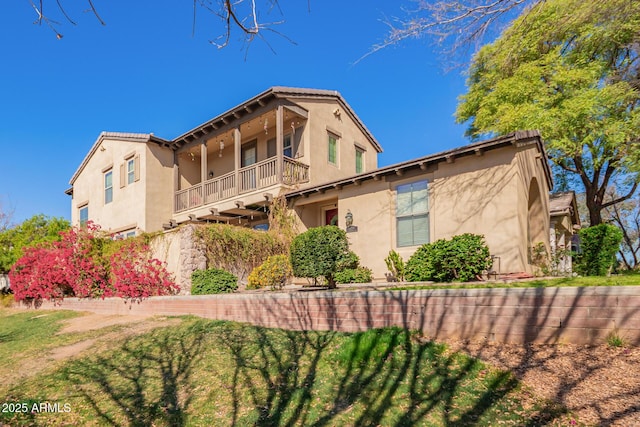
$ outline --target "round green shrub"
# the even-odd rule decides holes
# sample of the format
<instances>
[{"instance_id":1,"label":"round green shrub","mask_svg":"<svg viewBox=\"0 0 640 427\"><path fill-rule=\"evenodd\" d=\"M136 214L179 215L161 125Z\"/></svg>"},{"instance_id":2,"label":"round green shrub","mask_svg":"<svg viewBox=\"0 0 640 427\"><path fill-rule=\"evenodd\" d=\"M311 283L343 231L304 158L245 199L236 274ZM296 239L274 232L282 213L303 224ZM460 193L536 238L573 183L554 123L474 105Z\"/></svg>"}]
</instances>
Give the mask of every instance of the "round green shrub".
<instances>
[{"instance_id":1,"label":"round green shrub","mask_svg":"<svg viewBox=\"0 0 640 427\"><path fill-rule=\"evenodd\" d=\"M285 255L272 255L264 263L254 269L248 277L247 289L254 289L263 288L268 286L272 289L281 289L291 278L293 273L289 258Z\"/></svg>"},{"instance_id":2,"label":"round green shrub","mask_svg":"<svg viewBox=\"0 0 640 427\"><path fill-rule=\"evenodd\" d=\"M205 270L198 270L193 272L191 278L192 282L191 293L193 295L200 295L224 293L230 293L236 291L238 287L236 276L224 270L213 268Z\"/></svg>"},{"instance_id":3,"label":"round green shrub","mask_svg":"<svg viewBox=\"0 0 640 427\"><path fill-rule=\"evenodd\" d=\"M483 236L466 233L454 237L450 240L442 239L422 246L411 256L406 265L405 276L408 281L434 281L438 282L465 281L473 280L484 271L490 269L492 262L491 257Z\"/></svg>"},{"instance_id":4,"label":"round green shrub","mask_svg":"<svg viewBox=\"0 0 640 427\"><path fill-rule=\"evenodd\" d=\"M354 268L349 268L336 272L335 276L334 276L336 283L344 284L349 283L370 283L372 280L372 270L366 267L361 266Z\"/></svg>"},{"instance_id":5,"label":"round green shrub","mask_svg":"<svg viewBox=\"0 0 640 427\"><path fill-rule=\"evenodd\" d=\"M603 276L608 274L610 270L617 262L616 255L619 250L623 236L622 232L618 227L608 224L600 224L595 226L586 228L580 230L579 234L581 242L580 244L582 253L578 254L577 259L576 270L579 274L589 276Z\"/></svg>"},{"instance_id":6,"label":"round green shrub","mask_svg":"<svg viewBox=\"0 0 640 427\"><path fill-rule=\"evenodd\" d=\"M336 226L324 226L310 229L294 238L290 248L290 259L294 276L298 277L315 278L324 276L330 288L335 287L334 273L340 270L346 259L350 257L349 253L348 242L345 231Z\"/></svg>"}]
</instances>

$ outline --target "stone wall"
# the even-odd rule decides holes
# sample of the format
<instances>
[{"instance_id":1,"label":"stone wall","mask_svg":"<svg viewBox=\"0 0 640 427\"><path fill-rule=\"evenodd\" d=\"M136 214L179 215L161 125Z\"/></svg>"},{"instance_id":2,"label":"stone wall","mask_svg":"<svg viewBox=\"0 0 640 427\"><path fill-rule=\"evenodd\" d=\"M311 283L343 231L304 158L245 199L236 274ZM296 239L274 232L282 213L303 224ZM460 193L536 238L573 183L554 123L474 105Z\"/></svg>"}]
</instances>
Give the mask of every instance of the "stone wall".
<instances>
[{"instance_id":1,"label":"stone wall","mask_svg":"<svg viewBox=\"0 0 640 427\"><path fill-rule=\"evenodd\" d=\"M207 269L207 262L204 248L199 243L194 235L196 228L194 225L187 225L167 231L153 238L151 242L151 247L153 251L153 257L159 259L167 264L167 269L174 275L176 282L180 287L180 294L185 295L190 294L191 286L191 275L195 270Z\"/></svg>"},{"instance_id":2,"label":"stone wall","mask_svg":"<svg viewBox=\"0 0 640 427\"><path fill-rule=\"evenodd\" d=\"M603 344L610 333L616 332L633 345L640 345L640 287L588 287L584 288L536 288L437 290L266 293L195 296L152 297L139 303L123 304L121 299L90 300L66 299L58 306L46 301L41 308L89 311L110 314L195 315L207 318L247 322L261 326L300 330L319 330L360 331L372 328L392 326L421 330L427 336L436 339L450 338L522 343L530 342L549 343Z\"/></svg>"}]
</instances>

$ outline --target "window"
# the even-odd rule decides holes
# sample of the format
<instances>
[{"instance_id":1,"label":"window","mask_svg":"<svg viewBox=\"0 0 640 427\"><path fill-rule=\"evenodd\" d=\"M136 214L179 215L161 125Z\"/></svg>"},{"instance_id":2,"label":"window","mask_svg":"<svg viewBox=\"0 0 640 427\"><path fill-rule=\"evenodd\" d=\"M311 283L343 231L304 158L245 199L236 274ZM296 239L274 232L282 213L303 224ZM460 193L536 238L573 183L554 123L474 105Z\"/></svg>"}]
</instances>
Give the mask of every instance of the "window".
<instances>
[{"instance_id":1,"label":"window","mask_svg":"<svg viewBox=\"0 0 640 427\"><path fill-rule=\"evenodd\" d=\"M132 231L130 231L125 233L125 237L128 238L135 237L136 235L136 231L134 230Z\"/></svg>"},{"instance_id":2,"label":"window","mask_svg":"<svg viewBox=\"0 0 640 427\"><path fill-rule=\"evenodd\" d=\"M135 162L134 158L132 158L127 161L127 184L131 184L135 182Z\"/></svg>"},{"instance_id":3,"label":"window","mask_svg":"<svg viewBox=\"0 0 640 427\"><path fill-rule=\"evenodd\" d=\"M335 135L329 134L328 139L328 161L330 164L337 165L338 149L338 145L337 143L338 139Z\"/></svg>"},{"instance_id":4,"label":"window","mask_svg":"<svg viewBox=\"0 0 640 427\"><path fill-rule=\"evenodd\" d=\"M286 157L292 158L293 157L292 152L292 141L291 134L289 134L284 136L283 145L283 155Z\"/></svg>"},{"instance_id":5,"label":"window","mask_svg":"<svg viewBox=\"0 0 640 427\"><path fill-rule=\"evenodd\" d=\"M355 171L356 173L360 173L364 172L364 150L361 149L357 147L355 149Z\"/></svg>"},{"instance_id":6,"label":"window","mask_svg":"<svg viewBox=\"0 0 640 427\"><path fill-rule=\"evenodd\" d=\"M79 208L79 223L81 227L85 227L87 225L88 221L88 205L86 205Z\"/></svg>"},{"instance_id":7,"label":"window","mask_svg":"<svg viewBox=\"0 0 640 427\"><path fill-rule=\"evenodd\" d=\"M285 157L294 158L294 146L292 141L293 139L291 133L283 136L283 154ZM267 141L267 158L275 157L277 153L276 148L276 139L272 138ZM296 150L299 148L296 146Z\"/></svg>"},{"instance_id":8,"label":"window","mask_svg":"<svg viewBox=\"0 0 640 427\"><path fill-rule=\"evenodd\" d=\"M429 242L429 212L428 189L427 181L424 180L408 184L401 185L396 188L397 197L396 204L397 247L421 245Z\"/></svg>"},{"instance_id":9,"label":"window","mask_svg":"<svg viewBox=\"0 0 640 427\"><path fill-rule=\"evenodd\" d=\"M135 154L136 153L132 153L125 157L125 162L120 164L120 188L123 188L136 182L140 180L140 156Z\"/></svg>"},{"instance_id":10,"label":"window","mask_svg":"<svg viewBox=\"0 0 640 427\"><path fill-rule=\"evenodd\" d=\"M112 170L108 170L104 175L104 203L107 204L112 202L113 198L113 172Z\"/></svg>"}]
</instances>

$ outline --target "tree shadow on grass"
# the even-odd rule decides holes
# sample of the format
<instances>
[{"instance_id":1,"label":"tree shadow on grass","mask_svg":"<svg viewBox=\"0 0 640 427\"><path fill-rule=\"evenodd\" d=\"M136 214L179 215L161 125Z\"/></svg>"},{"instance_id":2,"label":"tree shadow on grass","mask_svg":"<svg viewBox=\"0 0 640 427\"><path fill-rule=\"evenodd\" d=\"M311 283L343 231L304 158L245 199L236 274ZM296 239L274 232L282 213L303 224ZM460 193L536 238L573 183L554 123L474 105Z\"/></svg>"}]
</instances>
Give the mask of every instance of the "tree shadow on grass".
<instances>
[{"instance_id":1,"label":"tree shadow on grass","mask_svg":"<svg viewBox=\"0 0 640 427\"><path fill-rule=\"evenodd\" d=\"M218 337L230 353L233 364L232 389L233 412L230 425L288 426L377 425L408 426L433 424L451 426L486 425L511 412L519 412L518 416L506 415L513 425L537 425L542 423L530 413L525 413L511 394L519 385L511 373L488 370L480 361L456 353L448 354L445 346L422 340L417 334L398 328L379 329L347 335L336 332L297 332L248 326L227 330ZM253 415L247 419L247 404Z\"/></svg>"},{"instance_id":2,"label":"tree shadow on grass","mask_svg":"<svg viewBox=\"0 0 640 427\"><path fill-rule=\"evenodd\" d=\"M114 352L73 362L64 368L62 372L63 378L76 386L77 391L91 407L93 412L100 418L101 424L120 425L125 423L132 426L164 425L177 426L186 425L186 412L192 400L190 384L193 368L200 356L204 335L203 322L197 322L187 328L156 330L145 336L128 339Z\"/></svg>"}]
</instances>

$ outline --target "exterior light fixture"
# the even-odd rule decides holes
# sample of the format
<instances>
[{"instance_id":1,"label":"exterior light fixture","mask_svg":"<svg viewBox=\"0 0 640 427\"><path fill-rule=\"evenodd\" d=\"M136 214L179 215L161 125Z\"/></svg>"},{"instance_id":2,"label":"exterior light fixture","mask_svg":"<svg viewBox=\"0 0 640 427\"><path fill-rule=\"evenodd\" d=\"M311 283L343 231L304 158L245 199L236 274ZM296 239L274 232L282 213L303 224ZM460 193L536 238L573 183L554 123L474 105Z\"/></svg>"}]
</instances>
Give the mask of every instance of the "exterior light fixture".
<instances>
[{"instance_id":1,"label":"exterior light fixture","mask_svg":"<svg viewBox=\"0 0 640 427\"><path fill-rule=\"evenodd\" d=\"M353 215L350 210L348 210L346 215L345 216L345 223L347 227L349 227L353 225Z\"/></svg>"}]
</instances>

